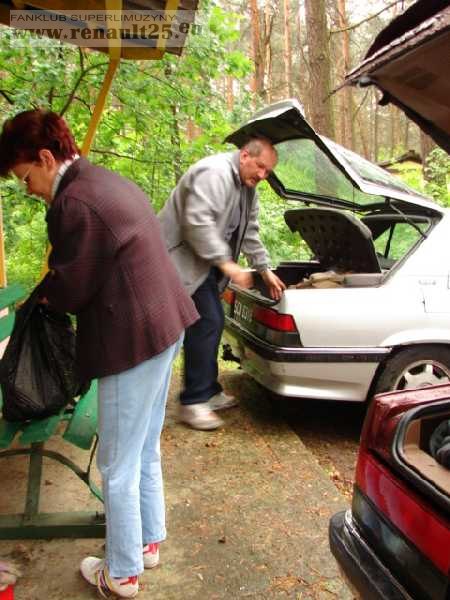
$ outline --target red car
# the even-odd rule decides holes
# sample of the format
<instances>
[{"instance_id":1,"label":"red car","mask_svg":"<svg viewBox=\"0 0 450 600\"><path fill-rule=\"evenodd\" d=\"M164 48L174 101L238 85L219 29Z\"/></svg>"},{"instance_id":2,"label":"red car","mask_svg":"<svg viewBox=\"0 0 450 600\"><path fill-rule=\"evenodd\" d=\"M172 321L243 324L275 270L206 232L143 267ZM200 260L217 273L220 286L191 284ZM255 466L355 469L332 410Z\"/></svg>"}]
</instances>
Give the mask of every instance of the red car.
<instances>
[{"instance_id":1,"label":"red car","mask_svg":"<svg viewBox=\"0 0 450 600\"><path fill-rule=\"evenodd\" d=\"M346 576L364 600L450 600L450 384L378 395L372 400L363 426L351 510L333 515L329 529L330 547ZM450 96L449 89L450 25L450 0L420 0L395 19L378 35L362 63L346 77L347 83L364 86L375 85L383 92L382 103L392 102L400 108L443 148L450 153Z\"/></svg>"},{"instance_id":2,"label":"red car","mask_svg":"<svg viewBox=\"0 0 450 600\"><path fill-rule=\"evenodd\" d=\"M347 577L365 600L390 600L407 599L448 600L450 596L450 470L437 462L430 452L430 442L438 427L450 425L450 384L413 390L383 394L374 398L367 414L362 433L351 510L338 513L331 519L329 532L331 549Z\"/></svg>"}]
</instances>

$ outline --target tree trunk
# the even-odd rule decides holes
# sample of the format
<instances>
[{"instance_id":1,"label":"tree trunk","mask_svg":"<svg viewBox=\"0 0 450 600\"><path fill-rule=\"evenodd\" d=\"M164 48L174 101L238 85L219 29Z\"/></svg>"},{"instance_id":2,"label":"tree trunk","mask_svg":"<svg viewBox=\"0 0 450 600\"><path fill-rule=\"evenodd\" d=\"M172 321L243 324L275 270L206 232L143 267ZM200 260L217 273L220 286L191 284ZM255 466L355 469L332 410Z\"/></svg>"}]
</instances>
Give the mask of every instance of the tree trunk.
<instances>
[{"instance_id":1,"label":"tree trunk","mask_svg":"<svg viewBox=\"0 0 450 600\"><path fill-rule=\"evenodd\" d=\"M271 6L271 0L266 0L264 10L264 60L263 64L264 82L264 87L265 99L268 104L272 103L273 80L273 74L272 67L273 69L272 54L271 37L273 25L274 12Z\"/></svg>"},{"instance_id":2,"label":"tree trunk","mask_svg":"<svg viewBox=\"0 0 450 600\"><path fill-rule=\"evenodd\" d=\"M273 68L272 53L270 43L267 47L266 62L266 86L265 90L267 103L269 104L272 102L273 80Z\"/></svg>"},{"instance_id":3,"label":"tree trunk","mask_svg":"<svg viewBox=\"0 0 450 600\"><path fill-rule=\"evenodd\" d=\"M227 110L232 111L234 107L234 101L233 84L234 82L232 77L228 75L226 77L226 98Z\"/></svg>"},{"instance_id":4,"label":"tree trunk","mask_svg":"<svg viewBox=\"0 0 450 600\"><path fill-rule=\"evenodd\" d=\"M256 99L261 93L263 85L263 74L260 47L260 18L257 0L250 0L251 23L252 33L252 43L251 56L254 63L254 71L251 84L251 88L254 94L254 104L256 104Z\"/></svg>"},{"instance_id":5,"label":"tree trunk","mask_svg":"<svg viewBox=\"0 0 450 600\"><path fill-rule=\"evenodd\" d=\"M289 0L283 0L284 16L284 51L283 55L284 61L285 87L286 93L286 97L292 97L292 55L290 35L290 9Z\"/></svg>"},{"instance_id":6,"label":"tree trunk","mask_svg":"<svg viewBox=\"0 0 450 600\"><path fill-rule=\"evenodd\" d=\"M357 117L360 134L360 136L362 147L362 153L365 158L369 160L370 156L368 142L365 132L367 131L367 129L362 121L361 116L361 110L358 114L358 119Z\"/></svg>"},{"instance_id":7,"label":"tree trunk","mask_svg":"<svg viewBox=\"0 0 450 600\"><path fill-rule=\"evenodd\" d=\"M391 104L390 107L390 122L391 128L390 135L391 157L395 158L394 157L397 152L397 149L401 142L400 137L400 116L399 109L395 106Z\"/></svg>"},{"instance_id":8,"label":"tree trunk","mask_svg":"<svg viewBox=\"0 0 450 600\"><path fill-rule=\"evenodd\" d=\"M341 127L342 143L346 148L353 149L354 144L353 135L353 122L352 118L353 112L353 101L352 90L350 86L345 86L340 92L342 98L341 109ZM345 76L350 70L350 44L349 31L344 31L340 34L342 37L343 74L341 81ZM340 29L345 29L348 25L346 13L346 7L345 0L338 0L338 7L339 23Z\"/></svg>"},{"instance_id":9,"label":"tree trunk","mask_svg":"<svg viewBox=\"0 0 450 600\"><path fill-rule=\"evenodd\" d=\"M430 152L434 149L436 145L432 139L421 130L420 131L420 141L422 161L423 177L428 182L432 182L432 174L428 164L428 160Z\"/></svg>"},{"instance_id":10,"label":"tree trunk","mask_svg":"<svg viewBox=\"0 0 450 600\"><path fill-rule=\"evenodd\" d=\"M374 162L378 162L379 144L379 106L377 96L377 92L374 90L372 90L374 102L374 111L373 109L374 117L373 150L373 158L372 156Z\"/></svg>"},{"instance_id":11,"label":"tree trunk","mask_svg":"<svg viewBox=\"0 0 450 600\"><path fill-rule=\"evenodd\" d=\"M191 143L194 139L195 135L195 129L194 124L191 118L188 118L186 125L186 130L185 134L186 136L186 140Z\"/></svg>"},{"instance_id":12,"label":"tree trunk","mask_svg":"<svg viewBox=\"0 0 450 600\"><path fill-rule=\"evenodd\" d=\"M406 118L405 120L404 135L404 147L406 153L409 149L409 136L410 122L409 118Z\"/></svg>"},{"instance_id":13,"label":"tree trunk","mask_svg":"<svg viewBox=\"0 0 450 600\"><path fill-rule=\"evenodd\" d=\"M309 103L312 125L318 132L334 139L334 127L332 115L332 104L329 95L330 91L331 65L329 47L329 33L327 24L325 0L305 0L307 30L308 52L308 57L310 76Z\"/></svg>"},{"instance_id":14,"label":"tree trunk","mask_svg":"<svg viewBox=\"0 0 450 600\"><path fill-rule=\"evenodd\" d=\"M308 101L308 96L306 92L308 88L307 81L307 72L308 66L304 54L302 40L302 31L303 27L302 22L300 4L297 10L297 16L296 20L297 24L296 29L297 37L296 35L298 48L297 47L298 63L298 96L302 104L306 109ZM310 115L309 107L307 108L306 113Z\"/></svg>"}]
</instances>

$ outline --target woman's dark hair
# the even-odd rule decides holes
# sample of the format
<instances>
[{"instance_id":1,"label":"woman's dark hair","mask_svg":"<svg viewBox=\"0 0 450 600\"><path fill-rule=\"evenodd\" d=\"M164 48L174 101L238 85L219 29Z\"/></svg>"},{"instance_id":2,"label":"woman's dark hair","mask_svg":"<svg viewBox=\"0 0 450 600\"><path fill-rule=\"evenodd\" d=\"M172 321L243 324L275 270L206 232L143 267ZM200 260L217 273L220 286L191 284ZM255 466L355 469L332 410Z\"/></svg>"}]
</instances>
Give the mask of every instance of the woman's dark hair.
<instances>
[{"instance_id":1,"label":"woman's dark hair","mask_svg":"<svg viewBox=\"0 0 450 600\"><path fill-rule=\"evenodd\" d=\"M24 162L33 162L39 160L39 150L46 149L51 151L56 160L62 162L72 157L79 152L72 134L65 120L56 113L41 108L20 113L5 122L0 137L0 177L5 177L18 164Z\"/></svg>"}]
</instances>

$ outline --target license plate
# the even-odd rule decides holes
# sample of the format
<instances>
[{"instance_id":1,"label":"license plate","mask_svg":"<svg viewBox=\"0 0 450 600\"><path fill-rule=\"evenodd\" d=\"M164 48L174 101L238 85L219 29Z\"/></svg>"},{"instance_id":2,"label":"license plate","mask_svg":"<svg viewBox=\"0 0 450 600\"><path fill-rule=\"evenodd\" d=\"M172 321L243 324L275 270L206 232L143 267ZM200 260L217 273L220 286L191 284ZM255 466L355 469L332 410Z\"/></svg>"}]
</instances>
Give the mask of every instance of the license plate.
<instances>
[{"instance_id":1,"label":"license plate","mask_svg":"<svg viewBox=\"0 0 450 600\"><path fill-rule=\"evenodd\" d=\"M251 323L253 318L253 311L252 307L247 305L243 303L236 299L234 306L234 318L240 321L247 323Z\"/></svg>"}]
</instances>

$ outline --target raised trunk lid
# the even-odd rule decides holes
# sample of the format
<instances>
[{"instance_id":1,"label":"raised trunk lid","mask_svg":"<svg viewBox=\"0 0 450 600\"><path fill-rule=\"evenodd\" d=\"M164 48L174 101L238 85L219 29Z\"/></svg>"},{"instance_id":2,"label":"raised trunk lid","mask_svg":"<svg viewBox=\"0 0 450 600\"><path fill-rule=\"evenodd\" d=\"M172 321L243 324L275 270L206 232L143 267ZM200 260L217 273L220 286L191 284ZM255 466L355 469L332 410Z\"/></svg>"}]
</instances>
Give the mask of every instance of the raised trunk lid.
<instances>
[{"instance_id":1,"label":"raised trunk lid","mask_svg":"<svg viewBox=\"0 0 450 600\"><path fill-rule=\"evenodd\" d=\"M279 158L278 164L268 180L273 189L282 197L300 200L320 205L345 207L361 211L371 210L382 202L388 201L415 207L422 207L425 211L442 212L438 206L385 171L354 153L324 137L318 135L306 120L300 103L294 99L279 102L268 107L257 113L238 129L225 139L241 148L252 137L264 137L270 139L277 147Z\"/></svg>"}]
</instances>

